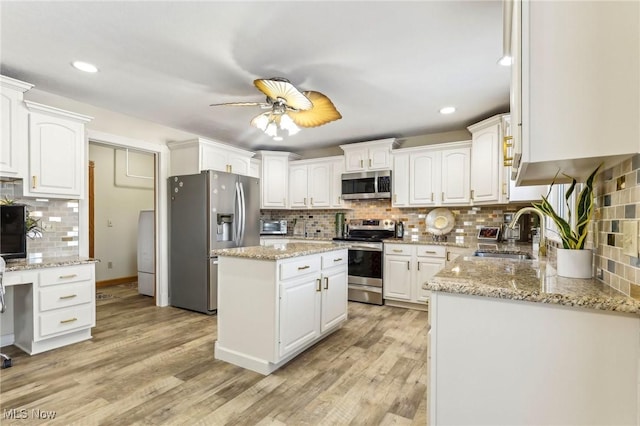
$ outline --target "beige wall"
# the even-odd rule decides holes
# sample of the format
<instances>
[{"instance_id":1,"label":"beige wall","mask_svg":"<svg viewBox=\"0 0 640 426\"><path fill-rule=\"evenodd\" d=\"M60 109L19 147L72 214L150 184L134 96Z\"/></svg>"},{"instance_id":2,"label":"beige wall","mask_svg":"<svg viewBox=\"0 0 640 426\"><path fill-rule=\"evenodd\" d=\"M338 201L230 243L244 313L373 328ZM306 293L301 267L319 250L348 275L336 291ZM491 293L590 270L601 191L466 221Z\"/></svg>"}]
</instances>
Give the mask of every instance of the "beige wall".
<instances>
[{"instance_id":1,"label":"beige wall","mask_svg":"<svg viewBox=\"0 0 640 426\"><path fill-rule=\"evenodd\" d=\"M154 198L153 185L149 186L146 179L126 177L121 161L125 152L115 148L89 143L89 159L95 163L94 175L95 183L95 212L94 216L95 230L95 257L101 260L96 265L96 281L102 281L137 275L137 223L140 210L154 210ZM153 177L154 155L133 152L129 157L129 165L130 175L141 176L150 173ZM108 268L110 262L112 262L112 268ZM115 162L118 155L118 163Z\"/></svg>"}]
</instances>

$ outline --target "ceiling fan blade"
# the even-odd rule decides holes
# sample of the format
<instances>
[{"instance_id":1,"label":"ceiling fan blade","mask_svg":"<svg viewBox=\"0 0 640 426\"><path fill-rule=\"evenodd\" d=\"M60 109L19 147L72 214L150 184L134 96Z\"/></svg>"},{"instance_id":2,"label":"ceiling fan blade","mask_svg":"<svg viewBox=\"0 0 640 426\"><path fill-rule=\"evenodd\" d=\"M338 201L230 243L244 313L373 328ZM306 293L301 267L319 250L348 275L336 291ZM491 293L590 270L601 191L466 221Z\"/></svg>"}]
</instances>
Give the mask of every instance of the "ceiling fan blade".
<instances>
[{"instance_id":1,"label":"ceiling fan blade","mask_svg":"<svg viewBox=\"0 0 640 426\"><path fill-rule=\"evenodd\" d=\"M313 107L313 103L306 96L287 81L268 79L254 79L254 85L268 97L274 99L274 100L279 98L284 99L284 101L288 107L298 110L308 110Z\"/></svg>"},{"instance_id":2,"label":"ceiling fan blade","mask_svg":"<svg viewBox=\"0 0 640 426\"><path fill-rule=\"evenodd\" d=\"M229 103L224 103L212 104L209 106L259 106L263 108L271 108L271 106L269 103L261 102L233 102Z\"/></svg>"},{"instance_id":3,"label":"ceiling fan blade","mask_svg":"<svg viewBox=\"0 0 640 426\"><path fill-rule=\"evenodd\" d=\"M287 113L291 118L295 124L301 127L316 127L343 118L329 98L320 92L312 91L305 91L304 94L313 104L313 109L302 111L288 111Z\"/></svg>"}]
</instances>

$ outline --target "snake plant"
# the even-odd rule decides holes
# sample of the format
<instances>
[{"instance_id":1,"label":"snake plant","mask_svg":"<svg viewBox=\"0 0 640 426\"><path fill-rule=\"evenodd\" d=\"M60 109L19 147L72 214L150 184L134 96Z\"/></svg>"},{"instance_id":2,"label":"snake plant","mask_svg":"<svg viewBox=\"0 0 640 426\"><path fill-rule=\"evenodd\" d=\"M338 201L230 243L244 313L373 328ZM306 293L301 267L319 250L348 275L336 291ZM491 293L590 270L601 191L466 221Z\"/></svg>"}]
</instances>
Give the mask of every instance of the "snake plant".
<instances>
[{"instance_id":1,"label":"snake plant","mask_svg":"<svg viewBox=\"0 0 640 426\"><path fill-rule=\"evenodd\" d=\"M585 244L588 231L588 226L593 214L594 199L593 192L593 185L596 175L602 165L601 163L591 174L587 179L581 191L575 204L575 208L577 214L574 227L571 227L572 210L570 204L571 197L576 187L577 180L570 176L566 175L572 182L564 196L567 209L568 215L566 220L557 214L548 199L552 188L555 183L555 177L552 183L547 196L542 196L542 201L531 203L534 207L552 220L556 224L564 249L583 249Z\"/></svg>"}]
</instances>

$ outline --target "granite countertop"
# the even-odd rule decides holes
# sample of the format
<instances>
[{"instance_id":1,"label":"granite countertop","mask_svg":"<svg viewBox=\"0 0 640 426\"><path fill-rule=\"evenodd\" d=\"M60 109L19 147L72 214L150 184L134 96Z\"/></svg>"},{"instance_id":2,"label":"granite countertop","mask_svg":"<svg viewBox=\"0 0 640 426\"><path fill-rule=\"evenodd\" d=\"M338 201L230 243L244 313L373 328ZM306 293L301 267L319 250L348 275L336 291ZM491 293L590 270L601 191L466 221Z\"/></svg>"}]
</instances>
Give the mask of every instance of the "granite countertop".
<instances>
[{"instance_id":1,"label":"granite countertop","mask_svg":"<svg viewBox=\"0 0 640 426\"><path fill-rule=\"evenodd\" d=\"M324 237L307 236L307 237L303 236L287 235L263 235L259 237L266 240L273 239L299 240L311 241L324 242L332 242L333 240L332 238Z\"/></svg>"},{"instance_id":2,"label":"granite countertop","mask_svg":"<svg viewBox=\"0 0 640 426\"><path fill-rule=\"evenodd\" d=\"M315 254L333 251L337 250L346 249L347 245L340 243L323 244L311 243L285 243L283 244L277 244L269 246L255 246L212 250L211 254L214 256L222 256L237 257L261 260L277 260Z\"/></svg>"},{"instance_id":3,"label":"granite countertop","mask_svg":"<svg viewBox=\"0 0 640 426\"><path fill-rule=\"evenodd\" d=\"M470 256L461 256L423 285L424 289L443 292L562 305L567 306L640 314L640 301L625 295L595 279L575 279L559 277L552 262L544 260L519 260L495 258L481 258Z\"/></svg>"},{"instance_id":4,"label":"granite countertop","mask_svg":"<svg viewBox=\"0 0 640 426\"><path fill-rule=\"evenodd\" d=\"M73 256L68 257L51 257L39 258L17 259L11 259L6 262L6 272L29 270L47 268L69 266L99 262L98 259Z\"/></svg>"},{"instance_id":5,"label":"granite countertop","mask_svg":"<svg viewBox=\"0 0 640 426\"><path fill-rule=\"evenodd\" d=\"M390 238L382 240L386 244L404 244L427 245L431 245L452 247L469 248L471 244L467 243L461 243L441 241L434 241L430 238L409 239L401 238Z\"/></svg>"}]
</instances>

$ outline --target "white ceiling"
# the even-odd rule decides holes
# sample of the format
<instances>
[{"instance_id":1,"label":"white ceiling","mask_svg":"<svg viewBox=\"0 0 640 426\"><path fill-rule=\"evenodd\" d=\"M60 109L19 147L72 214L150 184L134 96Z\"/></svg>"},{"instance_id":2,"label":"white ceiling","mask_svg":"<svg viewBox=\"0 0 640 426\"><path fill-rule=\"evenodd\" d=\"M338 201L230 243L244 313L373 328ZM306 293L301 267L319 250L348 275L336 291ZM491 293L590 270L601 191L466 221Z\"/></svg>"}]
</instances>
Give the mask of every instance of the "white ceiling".
<instances>
[{"instance_id":1,"label":"white ceiling","mask_svg":"<svg viewBox=\"0 0 640 426\"><path fill-rule=\"evenodd\" d=\"M297 151L389 137L407 137L457 130L498 112L508 111L510 70L496 64L502 52L502 1L325 1L133 2L1 1L1 74L34 84L38 89L248 149L280 149ZM277 143L248 124L261 110L257 107L209 107L211 103L264 100L264 96L252 85L255 78L286 77L299 89L320 91L330 98L344 118L317 128L306 129ZM69 65L75 59L96 64L101 71L95 74L80 73ZM437 111L448 104L457 107L457 113L445 116Z\"/></svg>"}]
</instances>

